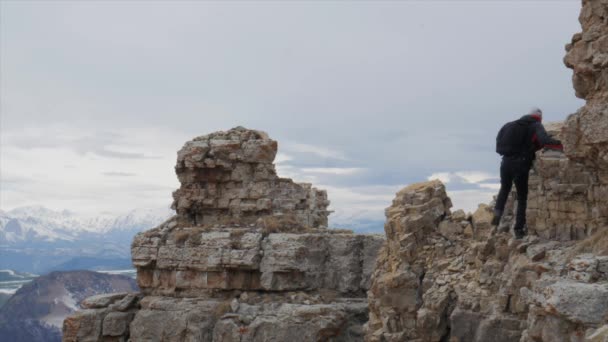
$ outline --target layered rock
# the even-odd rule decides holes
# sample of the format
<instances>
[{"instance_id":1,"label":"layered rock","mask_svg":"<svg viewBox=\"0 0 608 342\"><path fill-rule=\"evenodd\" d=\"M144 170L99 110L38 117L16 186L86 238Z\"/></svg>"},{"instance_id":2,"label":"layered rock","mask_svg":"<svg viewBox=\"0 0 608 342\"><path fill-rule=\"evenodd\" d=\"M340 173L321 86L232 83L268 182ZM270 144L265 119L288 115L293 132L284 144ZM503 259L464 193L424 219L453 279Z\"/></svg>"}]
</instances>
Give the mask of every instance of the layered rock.
<instances>
[{"instance_id":1,"label":"layered rock","mask_svg":"<svg viewBox=\"0 0 608 342\"><path fill-rule=\"evenodd\" d=\"M291 221L303 227L312 227L327 226L328 208L329 203L326 192L315 188L306 183L298 184L289 179L278 177L273 164L278 144L263 132L238 127L225 132L221 131L198 137L186 143L178 153L177 162L175 168L181 187L173 193L174 202L172 206L177 212L180 222L191 225L206 225L235 223L244 224L258 223L266 218L279 218Z\"/></svg>"},{"instance_id":2,"label":"layered rock","mask_svg":"<svg viewBox=\"0 0 608 342\"><path fill-rule=\"evenodd\" d=\"M173 194L177 215L155 228L137 235L132 244L132 257L141 291L139 295L95 300L96 306L80 312L66 320L64 326L64 341L351 341L363 340L362 326L367 320L366 294L378 249L384 240L381 236L356 235L349 231L326 229L329 202L324 191L277 177L272 163L278 144L262 132L248 130L239 127L226 132L218 132L189 141L179 152L176 171L182 186Z\"/></svg>"},{"instance_id":3,"label":"layered rock","mask_svg":"<svg viewBox=\"0 0 608 342\"><path fill-rule=\"evenodd\" d=\"M172 220L158 228L136 236L133 243L133 261L138 271L138 284L145 294L187 297L203 295L211 289L234 290L283 291L328 289L345 294L354 293L362 294L367 289L369 276L373 266L375 253L379 246L380 239L376 236L356 235L327 229L296 233L266 233L264 229L227 227L223 228L212 228L202 231L196 228L176 228Z\"/></svg>"},{"instance_id":4,"label":"layered rock","mask_svg":"<svg viewBox=\"0 0 608 342\"><path fill-rule=\"evenodd\" d=\"M581 341L601 332L608 319L608 255L608 237L595 236L579 241L557 241L532 235L523 240L513 240L511 233L495 229L490 224L492 213L491 207L482 204L473 215L465 216L462 211L449 212L450 201L442 184L438 181L411 185L399 192L391 207L386 210L387 220L385 227L388 240L380 252L369 293L370 320L367 325L366 341L449 341L454 342L475 341L534 342L541 341Z\"/></svg>"},{"instance_id":5,"label":"layered rock","mask_svg":"<svg viewBox=\"0 0 608 342\"><path fill-rule=\"evenodd\" d=\"M583 6L579 18L583 31L574 35L571 42L566 47L567 53L564 59L565 64L573 70L573 85L577 96L586 100L586 104L576 113L570 116L565 124L564 139L567 154L571 159L575 159L602 171L605 177L608 170L608 110L608 27L604 19L608 16L608 3L601 0L582 0Z\"/></svg>"},{"instance_id":6,"label":"layered rock","mask_svg":"<svg viewBox=\"0 0 608 342\"><path fill-rule=\"evenodd\" d=\"M534 167L530 175L527 217L527 223L530 233L545 239L553 239L563 241L583 239L608 226L608 180L602 173L578 161L570 159L561 152L547 150L538 152ZM547 131L552 135L558 138L563 138L563 123L546 124ZM509 203L506 212L506 216L512 216L513 208L517 206ZM504 220L501 229L508 230L509 220ZM510 199L517 198L514 193Z\"/></svg>"},{"instance_id":7,"label":"layered rock","mask_svg":"<svg viewBox=\"0 0 608 342\"><path fill-rule=\"evenodd\" d=\"M597 231L608 225L608 144L608 58L608 26L605 21L608 11L608 3L600 0L584 0L579 20L583 31L574 35L571 42L566 47L567 53L564 59L565 65L573 70L573 85L577 96L586 100L586 104L576 113L569 116L565 122L546 125L547 131L564 142L566 155L550 151L539 153L530 180L530 190L527 215L529 230L543 238L565 241L582 239L592 235Z\"/></svg>"}]
</instances>

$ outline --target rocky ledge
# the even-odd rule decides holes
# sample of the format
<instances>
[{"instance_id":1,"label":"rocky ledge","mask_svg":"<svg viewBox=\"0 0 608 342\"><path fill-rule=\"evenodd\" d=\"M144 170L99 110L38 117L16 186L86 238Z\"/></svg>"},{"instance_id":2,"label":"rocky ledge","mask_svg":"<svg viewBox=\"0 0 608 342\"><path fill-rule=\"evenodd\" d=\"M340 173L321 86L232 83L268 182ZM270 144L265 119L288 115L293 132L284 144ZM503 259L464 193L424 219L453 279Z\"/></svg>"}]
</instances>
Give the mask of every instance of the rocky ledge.
<instances>
[{"instance_id":1,"label":"rocky ledge","mask_svg":"<svg viewBox=\"0 0 608 342\"><path fill-rule=\"evenodd\" d=\"M379 254L369 293L370 320L366 327L366 341L425 341L476 342L495 341L504 342L561 341L606 341L608 328L608 238L593 236L580 240L560 241L532 235L523 240L514 240L511 232L502 231L491 226L492 211L490 206L482 205L471 215L465 215L462 211L450 212L450 202L443 185L438 181L411 185L399 192L391 207L387 209L386 242ZM509 227L513 222L504 222Z\"/></svg>"},{"instance_id":2,"label":"rocky ledge","mask_svg":"<svg viewBox=\"0 0 608 342\"><path fill-rule=\"evenodd\" d=\"M277 143L262 132L237 127L226 132L218 132L191 140L179 151L176 170L181 186L173 195L177 215L155 228L137 235L132 244L132 257L141 293L136 295L121 295L96 298L81 311L64 321L64 341L317 341L323 340L350 341L363 339L363 324L368 320L366 295L377 252L384 240L382 236L356 235L349 231L326 228L329 202L324 191L277 176L272 163L277 151Z\"/></svg>"}]
</instances>

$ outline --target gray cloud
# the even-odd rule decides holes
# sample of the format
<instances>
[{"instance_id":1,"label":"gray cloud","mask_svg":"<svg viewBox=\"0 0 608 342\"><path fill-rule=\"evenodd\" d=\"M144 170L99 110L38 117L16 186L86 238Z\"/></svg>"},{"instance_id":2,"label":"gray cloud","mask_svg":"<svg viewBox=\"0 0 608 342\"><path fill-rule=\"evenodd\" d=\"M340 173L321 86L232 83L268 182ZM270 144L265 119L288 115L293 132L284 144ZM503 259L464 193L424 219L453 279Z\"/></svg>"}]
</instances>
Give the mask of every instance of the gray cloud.
<instances>
[{"instance_id":1,"label":"gray cloud","mask_svg":"<svg viewBox=\"0 0 608 342\"><path fill-rule=\"evenodd\" d=\"M102 174L106 176L117 177L133 177L138 175L136 173L122 172L103 172Z\"/></svg>"},{"instance_id":2,"label":"gray cloud","mask_svg":"<svg viewBox=\"0 0 608 342\"><path fill-rule=\"evenodd\" d=\"M77 137L71 136L72 132L64 131L65 127L52 127L49 132L41 132L38 126L36 131L29 134L11 134L6 142L6 146L13 146L27 150L45 148L43 149L64 148L69 149L77 153L84 155L89 153L108 158L129 159L158 159L160 157L140 152L127 152L117 151L109 147L118 145L129 148L129 144L125 142L127 137L125 135L110 131L80 131ZM86 134L86 136L81 135Z\"/></svg>"},{"instance_id":3,"label":"gray cloud","mask_svg":"<svg viewBox=\"0 0 608 342\"><path fill-rule=\"evenodd\" d=\"M579 28L580 2L469 1L439 2L144 2L0 2L2 88L2 144L25 148L68 148L84 157L89 154L123 161L149 161L159 155L158 145L169 144L162 132L175 131L185 139L238 125L264 130L279 142L280 152L292 156L288 171L342 189L360 186L384 186L388 189L425 179L432 173L474 170L496 174L500 162L492 147L498 127L534 106L542 107L548 120L561 120L583 104L573 94L570 71L563 66L564 45ZM130 146L127 132L144 127L159 129L155 146ZM51 129L45 134L19 136L28 125ZM80 134L69 135L52 129L55 124L68 125ZM453 183L454 190L470 191L466 184ZM304 168L326 171L308 174L296 171ZM346 174L338 169L363 169ZM171 141L172 152L181 146Z\"/></svg>"}]
</instances>

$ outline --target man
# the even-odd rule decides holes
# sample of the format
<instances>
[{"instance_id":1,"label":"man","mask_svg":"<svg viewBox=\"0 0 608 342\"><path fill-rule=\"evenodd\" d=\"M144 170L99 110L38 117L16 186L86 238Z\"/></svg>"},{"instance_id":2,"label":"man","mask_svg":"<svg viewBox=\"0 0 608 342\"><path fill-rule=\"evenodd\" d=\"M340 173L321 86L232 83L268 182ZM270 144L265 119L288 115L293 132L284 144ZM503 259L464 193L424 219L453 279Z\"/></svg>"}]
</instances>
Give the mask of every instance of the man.
<instances>
[{"instance_id":1,"label":"man","mask_svg":"<svg viewBox=\"0 0 608 342\"><path fill-rule=\"evenodd\" d=\"M516 239L521 239L527 234L525 229L529 171L535 158L535 152L544 147L553 149L564 150L561 142L550 137L541 123L542 119L542 111L534 107L528 114L515 121L505 124L498 134L497 139L496 151L503 156L500 169L501 185L494 211L492 225L498 225L502 216L507 199L514 182L517 190L517 206L516 221L514 229Z\"/></svg>"}]
</instances>

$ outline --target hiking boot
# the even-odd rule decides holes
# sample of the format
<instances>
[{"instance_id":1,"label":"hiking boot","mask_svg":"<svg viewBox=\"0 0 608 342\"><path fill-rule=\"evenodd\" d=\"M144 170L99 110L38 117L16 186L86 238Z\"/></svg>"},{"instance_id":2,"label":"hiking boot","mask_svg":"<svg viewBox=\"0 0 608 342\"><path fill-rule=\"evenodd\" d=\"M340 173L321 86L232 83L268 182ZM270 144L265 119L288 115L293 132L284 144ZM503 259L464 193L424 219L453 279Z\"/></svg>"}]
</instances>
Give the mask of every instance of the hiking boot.
<instances>
[{"instance_id":1,"label":"hiking boot","mask_svg":"<svg viewBox=\"0 0 608 342\"><path fill-rule=\"evenodd\" d=\"M515 229L514 228L515 238L519 240L519 239L523 239L526 235L526 230L524 229Z\"/></svg>"},{"instance_id":2,"label":"hiking boot","mask_svg":"<svg viewBox=\"0 0 608 342\"><path fill-rule=\"evenodd\" d=\"M498 226L500 222L501 216L497 214L494 214L493 218L491 222L491 225L494 226Z\"/></svg>"},{"instance_id":3,"label":"hiking boot","mask_svg":"<svg viewBox=\"0 0 608 342\"><path fill-rule=\"evenodd\" d=\"M498 226L500 222L502 214L502 210L497 209L495 208L493 212L494 212L494 215L492 220L491 223L492 226Z\"/></svg>"}]
</instances>

